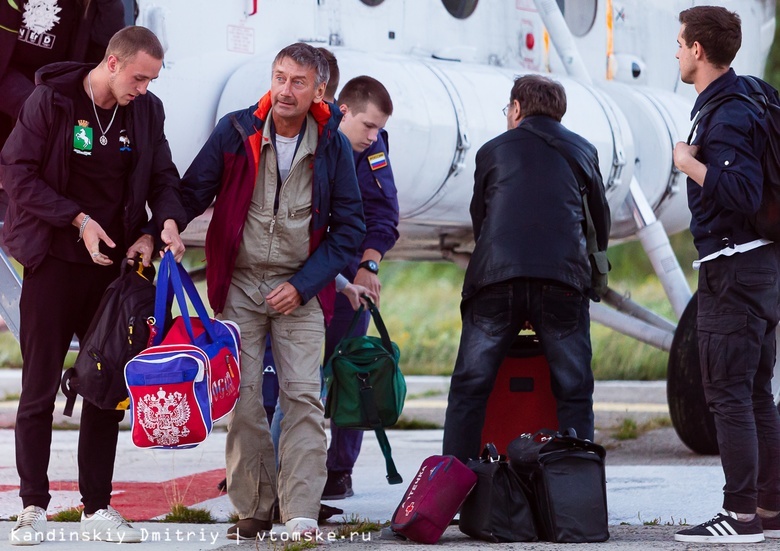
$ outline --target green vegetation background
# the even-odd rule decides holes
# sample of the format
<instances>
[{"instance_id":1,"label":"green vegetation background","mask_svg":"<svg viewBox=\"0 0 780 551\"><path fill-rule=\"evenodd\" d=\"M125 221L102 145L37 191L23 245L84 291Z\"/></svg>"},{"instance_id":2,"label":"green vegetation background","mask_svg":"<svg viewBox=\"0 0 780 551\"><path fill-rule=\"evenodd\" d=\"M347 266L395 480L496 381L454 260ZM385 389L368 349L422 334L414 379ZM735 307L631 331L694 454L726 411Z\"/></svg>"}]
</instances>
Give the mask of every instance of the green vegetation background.
<instances>
[{"instance_id":1,"label":"green vegetation background","mask_svg":"<svg viewBox=\"0 0 780 551\"><path fill-rule=\"evenodd\" d=\"M459 309L463 270L448 262L416 262L384 261L381 268L382 294L381 312L392 339L397 342L402 352L401 366L405 374L426 374L447 375L451 373L457 351L461 327ZM600 379L629 379L638 380L665 379L667 354L594 323L592 329L594 374ZM671 308L641 246L636 241L610 247L608 255L613 266L609 284L619 292L629 294L636 301L673 320ZM671 237L673 247L692 287L696 286L695 274L691 271L691 263L696 257L688 231ZM0 333L0 367L17 367L21 365L21 356L18 344L10 332ZM780 48L773 46L765 72L765 79L776 88L780 88ZM194 266L202 253L194 251L188 256ZM73 361L72 353L68 363Z\"/></svg>"}]
</instances>

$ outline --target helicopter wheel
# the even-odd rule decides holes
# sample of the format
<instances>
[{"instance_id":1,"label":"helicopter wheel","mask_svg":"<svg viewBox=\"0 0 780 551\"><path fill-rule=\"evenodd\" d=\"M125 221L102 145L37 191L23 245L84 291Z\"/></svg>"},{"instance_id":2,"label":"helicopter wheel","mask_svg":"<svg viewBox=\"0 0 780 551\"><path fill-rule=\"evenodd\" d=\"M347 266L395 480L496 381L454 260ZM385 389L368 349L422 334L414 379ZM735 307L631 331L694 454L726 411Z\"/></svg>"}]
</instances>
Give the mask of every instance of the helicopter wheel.
<instances>
[{"instance_id":1,"label":"helicopter wheel","mask_svg":"<svg viewBox=\"0 0 780 551\"><path fill-rule=\"evenodd\" d=\"M684 311L676 329L669 356L667 376L667 397L672 423L681 441L696 453L704 455L717 455L719 451L713 415L707 406L702 385L697 338L697 319L698 307L697 294L695 293Z\"/></svg>"}]
</instances>

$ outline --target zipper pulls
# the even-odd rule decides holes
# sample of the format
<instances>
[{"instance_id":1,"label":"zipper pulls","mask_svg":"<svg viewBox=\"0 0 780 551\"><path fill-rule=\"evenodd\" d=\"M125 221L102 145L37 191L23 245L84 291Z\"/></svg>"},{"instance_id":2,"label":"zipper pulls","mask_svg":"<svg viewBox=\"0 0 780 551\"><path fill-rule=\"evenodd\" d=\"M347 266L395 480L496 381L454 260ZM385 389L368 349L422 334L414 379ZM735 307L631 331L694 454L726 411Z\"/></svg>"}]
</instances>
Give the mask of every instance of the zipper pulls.
<instances>
[{"instance_id":1,"label":"zipper pulls","mask_svg":"<svg viewBox=\"0 0 780 551\"><path fill-rule=\"evenodd\" d=\"M147 344L147 348L152 346L154 340L157 333L156 320L152 315L146 321L147 325L149 329L149 338Z\"/></svg>"},{"instance_id":2,"label":"zipper pulls","mask_svg":"<svg viewBox=\"0 0 780 551\"><path fill-rule=\"evenodd\" d=\"M232 368L232 361L231 363L232 358L232 354L226 354L225 358L225 362L229 373L231 377L231 378L235 378L235 375Z\"/></svg>"},{"instance_id":3,"label":"zipper pulls","mask_svg":"<svg viewBox=\"0 0 780 551\"><path fill-rule=\"evenodd\" d=\"M275 225L276 223L276 216L274 216L271 221L269 229L269 233L273 234Z\"/></svg>"},{"instance_id":4,"label":"zipper pulls","mask_svg":"<svg viewBox=\"0 0 780 551\"><path fill-rule=\"evenodd\" d=\"M89 355L96 364L96 367L99 372L102 371L102 364L99 356L95 351L91 351L90 350Z\"/></svg>"},{"instance_id":5,"label":"zipper pulls","mask_svg":"<svg viewBox=\"0 0 780 551\"><path fill-rule=\"evenodd\" d=\"M135 320L135 316L131 316L129 320L128 327L128 337L127 335L129 345L132 346L133 342L133 336Z\"/></svg>"}]
</instances>

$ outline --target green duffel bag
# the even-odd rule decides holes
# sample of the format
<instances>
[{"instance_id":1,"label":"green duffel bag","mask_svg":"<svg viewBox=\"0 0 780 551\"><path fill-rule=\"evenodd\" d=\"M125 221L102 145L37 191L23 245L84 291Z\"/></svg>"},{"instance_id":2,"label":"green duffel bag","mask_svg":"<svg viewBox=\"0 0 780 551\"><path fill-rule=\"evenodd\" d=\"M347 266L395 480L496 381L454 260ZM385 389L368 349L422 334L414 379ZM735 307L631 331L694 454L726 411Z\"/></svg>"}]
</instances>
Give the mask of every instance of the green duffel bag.
<instances>
[{"instance_id":1,"label":"green duffel bag","mask_svg":"<svg viewBox=\"0 0 780 551\"><path fill-rule=\"evenodd\" d=\"M406 393L406 382L399 368L400 352L398 346L391 341L378 309L368 298L364 296L380 337L368 336L350 337L364 311L363 304L356 312L345 337L341 340L326 364L324 371L328 390L325 408L325 417L339 427L363 430L374 430L386 462L387 478L390 485L403 482L392 460L390 444L383 429L396 423L402 411Z\"/></svg>"}]
</instances>

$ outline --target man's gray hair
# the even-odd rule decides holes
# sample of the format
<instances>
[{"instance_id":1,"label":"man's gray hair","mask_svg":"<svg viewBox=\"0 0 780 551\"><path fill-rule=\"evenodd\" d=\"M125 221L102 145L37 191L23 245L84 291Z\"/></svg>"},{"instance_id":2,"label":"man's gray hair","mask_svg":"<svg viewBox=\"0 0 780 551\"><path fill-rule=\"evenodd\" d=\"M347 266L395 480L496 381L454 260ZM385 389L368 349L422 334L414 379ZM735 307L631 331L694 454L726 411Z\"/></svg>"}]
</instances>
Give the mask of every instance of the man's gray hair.
<instances>
[{"instance_id":1,"label":"man's gray hair","mask_svg":"<svg viewBox=\"0 0 780 551\"><path fill-rule=\"evenodd\" d=\"M324 55L316 48L304 43L299 42L290 45L282 49L277 55L273 62L274 67L285 58L289 58L301 66L314 69L316 77L316 86L328 82L330 75L328 61Z\"/></svg>"}]
</instances>

